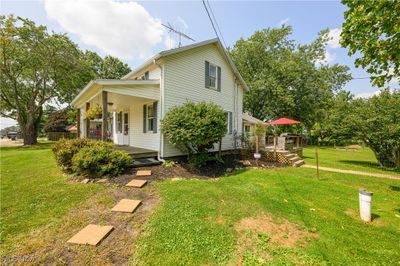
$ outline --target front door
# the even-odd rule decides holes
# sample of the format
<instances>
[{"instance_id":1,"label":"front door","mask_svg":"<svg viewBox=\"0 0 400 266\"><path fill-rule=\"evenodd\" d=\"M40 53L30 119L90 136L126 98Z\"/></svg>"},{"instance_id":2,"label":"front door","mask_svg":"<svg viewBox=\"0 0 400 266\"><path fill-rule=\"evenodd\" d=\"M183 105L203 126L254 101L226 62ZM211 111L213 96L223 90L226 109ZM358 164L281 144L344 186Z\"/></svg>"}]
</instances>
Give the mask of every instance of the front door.
<instances>
[{"instance_id":1,"label":"front door","mask_svg":"<svg viewBox=\"0 0 400 266\"><path fill-rule=\"evenodd\" d=\"M123 115L123 144L125 145L129 145L129 114L128 112L124 112Z\"/></svg>"}]
</instances>

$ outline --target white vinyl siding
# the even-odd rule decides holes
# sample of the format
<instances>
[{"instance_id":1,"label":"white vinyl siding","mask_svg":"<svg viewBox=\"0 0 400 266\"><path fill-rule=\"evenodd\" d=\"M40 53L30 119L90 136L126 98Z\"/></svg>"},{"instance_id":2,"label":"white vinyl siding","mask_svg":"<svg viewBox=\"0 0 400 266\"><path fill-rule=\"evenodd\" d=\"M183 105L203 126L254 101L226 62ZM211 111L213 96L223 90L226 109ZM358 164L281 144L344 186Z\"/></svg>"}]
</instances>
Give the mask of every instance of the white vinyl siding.
<instances>
[{"instance_id":1,"label":"white vinyl siding","mask_svg":"<svg viewBox=\"0 0 400 266\"><path fill-rule=\"evenodd\" d=\"M187 101L198 102L204 101L207 102L212 102L218 105L227 112L232 112L232 131L241 132L242 123L241 119L242 107L241 99L244 92L240 86L236 92L235 76L230 66L220 52L215 44L208 45L165 57L164 63L163 104L163 114L167 113L170 108L174 106L181 105ZM205 60L217 66L221 67L221 81L222 87L221 91L204 89L205 77ZM164 138L163 158L183 154L177 150ZM234 143L233 134L227 134L222 140L222 150L229 150L234 148ZM214 150L219 148L217 143Z\"/></svg>"},{"instance_id":2,"label":"white vinyl siding","mask_svg":"<svg viewBox=\"0 0 400 266\"><path fill-rule=\"evenodd\" d=\"M159 120L157 126L157 133L150 132L150 134L143 132L143 105L145 104L152 105L154 101L143 101L142 103L134 104L130 107L130 146L154 150L159 151L159 143L160 139L159 130ZM157 108L158 113L157 117L160 117L160 108Z\"/></svg>"}]
</instances>

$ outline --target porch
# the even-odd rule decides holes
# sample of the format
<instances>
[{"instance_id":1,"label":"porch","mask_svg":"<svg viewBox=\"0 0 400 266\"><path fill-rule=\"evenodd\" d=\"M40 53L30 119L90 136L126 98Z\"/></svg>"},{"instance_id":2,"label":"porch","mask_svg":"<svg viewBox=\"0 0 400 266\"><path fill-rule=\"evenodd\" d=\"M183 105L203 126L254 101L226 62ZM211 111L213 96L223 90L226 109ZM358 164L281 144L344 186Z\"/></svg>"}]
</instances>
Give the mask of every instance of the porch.
<instances>
[{"instance_id":1,"label":"porch","mask_svg":"<svg viewBox=\"0 0 400 266\"><path fill-rule=\"evenodd\" d=\"M121 149L136 158L157 156L158 151L159 135L157 132L157 108L160 95L159 84L159 80L96 80L88 84L77 97L73 100L72 105L77 109L78 133L78 137L85 137L98 140L111 141L117 146L121 145ZM97 116L92 117L94 109Z\"/></svg>"},{"instance_id":2,"label":"porch","mask_svg":"<svg viewBox=\"0 0 400 266\"><path fill-rule=\"evenodd\" d=\"M136 147L124 145L114 145L114 149L122 151L132 156L134 159L141 158L157 157L158 153L156 150L147 149L143 148Z\"/></svg>"}]
</instances>

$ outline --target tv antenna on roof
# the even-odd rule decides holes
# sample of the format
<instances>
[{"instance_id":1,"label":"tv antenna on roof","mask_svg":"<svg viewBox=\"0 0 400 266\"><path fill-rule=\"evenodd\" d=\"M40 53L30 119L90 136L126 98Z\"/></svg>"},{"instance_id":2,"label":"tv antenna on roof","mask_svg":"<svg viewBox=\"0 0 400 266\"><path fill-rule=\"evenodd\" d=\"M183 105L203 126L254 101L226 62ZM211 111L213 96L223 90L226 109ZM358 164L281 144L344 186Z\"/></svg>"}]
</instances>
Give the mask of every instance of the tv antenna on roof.
<instances>
[{"instance_id":1,"label":"tv antenna on roof","mask_svg":"<svg viewBox=\"0 0 400 266\"><path fill-rule=\"evenodd\" d=\"M169 23L166 25L162 23L161 25L168 29L170 34L172 32L178 35L179 36L179 40L178 47L181 47L182 45L182 37L183 37L192 41L195 42L195 40L186 34L176 29Z\"/></svg>"}]
</instances>

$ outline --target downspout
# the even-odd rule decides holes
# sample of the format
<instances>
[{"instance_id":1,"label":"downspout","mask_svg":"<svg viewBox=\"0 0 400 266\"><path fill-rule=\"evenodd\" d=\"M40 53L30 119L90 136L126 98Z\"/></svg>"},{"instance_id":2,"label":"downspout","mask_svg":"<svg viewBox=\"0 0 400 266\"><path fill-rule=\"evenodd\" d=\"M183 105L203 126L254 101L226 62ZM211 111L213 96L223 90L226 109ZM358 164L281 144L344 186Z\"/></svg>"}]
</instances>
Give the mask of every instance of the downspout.
<instances>
[{"instance_id":1,"label":"downspout","mask_svg":"<svg viewBox=\"0 0 400 266\"><path fill-rule=\"evenodd\" d=\"M163 67L157 63L156 59L153 59L153 64L154 64L160 68L160 117L162 120L163 116L163 96L164 88L163 71ZM162 148L162 134L160 129L159 134L160 137L159 142L159 151L157 156L157 160L164 162L165 160L160 157L160 155Z\"/></svg>"}]
</instances>

